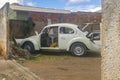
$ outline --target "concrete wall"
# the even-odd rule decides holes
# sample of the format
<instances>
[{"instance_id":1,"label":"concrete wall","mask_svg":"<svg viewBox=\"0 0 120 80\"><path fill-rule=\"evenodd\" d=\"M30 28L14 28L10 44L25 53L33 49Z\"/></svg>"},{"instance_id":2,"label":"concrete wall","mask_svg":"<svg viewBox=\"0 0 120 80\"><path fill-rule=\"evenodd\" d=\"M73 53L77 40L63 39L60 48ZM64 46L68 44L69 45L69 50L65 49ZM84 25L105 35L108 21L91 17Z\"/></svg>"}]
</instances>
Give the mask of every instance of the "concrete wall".
<instances>
[{"instance_id":1,"label":"concrete wall","mask_svg":"<svg viewBox=\"0 0 120 80\"><path fill-rule=\"evenodd\" d=\"M9 20L9 25L11 28L10 29L12 36L13 34L15 38L23 38L24 36L24 23L26 23L26 21L16 20Z\"/></svg>"},{"instance_id":2,"label":"concrete wall","mask_svg":"<svg viewBox=\"0 0 120 80\"><path fill-rule=\"evenodd\" d=\"M17 15L16 11L15 11L10 8L9 9L9 19L13 19L16 20L17 19Z\"/></svg>"},{"instance_id":3,"label":"concrete wall","mask_svg":"<svg viewBox=\"0 0 120 80\"><path fill-rule=\"evenodd\" d=\"M8 24L8 14L9 4L8 3L4 5L0 10L0 51L2 55L6 58L8 57L8 53L7 53L9 49L9 43L8 45L9 41L8 43L9 37L9 28L7 22Z\"/></svg>"},{"instance_id":4,"label":"concrete wall","mask_svg":"<svg viewBox=\"0 0 120 80\"><path fill-rule=\"evenodd\" d=\"M27 20L29 17L29 12L23 11L15 11L16 13L16 20Z\"/></svg>"},{"instance_id":5,"label":"concrete wall","mask_svg":"<svg viewBox=\"0 0 120 80\"><path fill-rule=\"evenodd\" d=\"M102 70L101 68L102 74L102 80L120 80L120 0L102 0L103 9L102 14L103 19L102 20L102 66L101 64Z\"/></svg>"}]
</instances>

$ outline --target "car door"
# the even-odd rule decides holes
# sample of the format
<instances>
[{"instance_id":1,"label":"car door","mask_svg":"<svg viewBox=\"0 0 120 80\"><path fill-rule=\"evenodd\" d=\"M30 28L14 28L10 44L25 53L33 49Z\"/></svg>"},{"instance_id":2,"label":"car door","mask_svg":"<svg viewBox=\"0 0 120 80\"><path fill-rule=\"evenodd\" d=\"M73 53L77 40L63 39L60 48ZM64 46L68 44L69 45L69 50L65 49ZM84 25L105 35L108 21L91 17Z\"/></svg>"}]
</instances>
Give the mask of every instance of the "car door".
<instances>
[{"instance_id":1,"label":"car door","mask_svg":"<svg viewBox=\"0 0 120 80\"><path fill-rule=\"evenodd\" d=\"M40 37L41 41L41 47L43 48L47 47L45 48L57 48L58 46L58 26L52 26L45 28L42 32L41 37L40 35L41 39Z\"/></svg>"},{"instance_id":2,"label":"car door","mask_svg":"<svg viewBox=\"0 0 120 80\"><path fill-rule=\"evenodd\" d=\"M66 49L69 41L75 37L75 33L76 33L75 29L71 28L66 26L67 27L63 26L59 28L59 48L62 49Z\"/></svg>"}]
</instances>

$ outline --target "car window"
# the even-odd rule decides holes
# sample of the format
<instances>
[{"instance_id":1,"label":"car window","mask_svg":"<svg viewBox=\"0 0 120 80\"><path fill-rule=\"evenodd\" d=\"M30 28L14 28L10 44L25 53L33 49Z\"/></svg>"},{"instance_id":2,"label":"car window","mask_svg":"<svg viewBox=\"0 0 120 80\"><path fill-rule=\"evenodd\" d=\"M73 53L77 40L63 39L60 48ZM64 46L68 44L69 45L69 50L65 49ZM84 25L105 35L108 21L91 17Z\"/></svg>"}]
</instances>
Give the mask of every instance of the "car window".
<instances>
[{"instance_id":1,"label":"car window","mask_svg":"<svg viewBox=\"0 0 120 80\"><path fill-rule=\"evenodd\" d=\"M49 32L49 28L45 28L42 32L44 33L48 33Z\"/></svg>"},{"instance_id":2,"label":"car window","mask_svg":"<svg viewBox=\"0 0 120 80\"><path fill-rule=\"evenodd\" d=\"M65 27L61 27L60 29L60 33L63 34L73 34L74 32L75 31L71 28Z\"/></svg>"},{"instance_id":3,"label":"car window","mask_svg":"<svg viewBox=\"0 0 120 80\"><path fill-rule=\"evenodd\" d=\"M58 27L56 26L52 26L54 27L48 27L43 30L43 33L54 34L58 34Z\"/></svg>"},{"instance_id":4,"label":"car window","mask_svg":"<svg viewBox=\"0 0 120 80\"><path fill-rule=\"evenodd\" d=\"M50 34L54 35L52 34L58 34L58 27L56 26L52 27L51 27L49 31L49 35Z\"/></svg>"}]
</instances>

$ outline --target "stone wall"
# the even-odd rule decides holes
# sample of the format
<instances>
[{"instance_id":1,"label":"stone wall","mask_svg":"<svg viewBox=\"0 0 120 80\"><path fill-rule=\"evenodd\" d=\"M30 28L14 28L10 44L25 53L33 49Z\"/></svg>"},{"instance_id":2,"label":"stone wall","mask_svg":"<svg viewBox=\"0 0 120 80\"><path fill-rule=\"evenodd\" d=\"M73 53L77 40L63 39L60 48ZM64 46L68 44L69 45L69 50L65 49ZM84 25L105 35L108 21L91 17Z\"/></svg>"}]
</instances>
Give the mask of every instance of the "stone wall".
<instances>
[{"instance_id":1,"label":"stone wall","mask_svg":"<svg viewBox=\"0 0 120 80\"><path fill-rule=\"evenodd\" d=\"M102 14L103 19L102 17L102 63L101 67L102 67L101 71L102 75L100 76L102 76L102 80L120 80L120 0L103 0L102 3L103 7Z\"/></svg>"}]
</instances>

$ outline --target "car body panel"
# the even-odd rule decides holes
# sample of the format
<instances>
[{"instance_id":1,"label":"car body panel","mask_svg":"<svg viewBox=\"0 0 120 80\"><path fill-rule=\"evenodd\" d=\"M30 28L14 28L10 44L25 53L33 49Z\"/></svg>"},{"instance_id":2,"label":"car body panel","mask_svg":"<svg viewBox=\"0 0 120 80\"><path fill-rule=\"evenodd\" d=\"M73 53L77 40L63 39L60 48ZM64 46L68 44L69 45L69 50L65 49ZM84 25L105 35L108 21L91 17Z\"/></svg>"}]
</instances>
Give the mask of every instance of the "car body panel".
<instances>
[{"instance_id":1,"label":"car body panel","mask_svg":"<svg viewBox=\"0 0 120 80\"><path fill-rule=\"evenodd\" d=\"M95 43L91 41L87 38L83 37L85 38L81 37L78 37L73 39L68 43L67 47L67 51L71 50L70 49L70 46L74 43L79 42L84 44L88 49L88 50L96 52L100 52L100 50L99 46L95 44Z\"/></svg>"},{"instance_id":2,"label":"car body panel","mask_svg":"<svg viewBox=\"0 0 120 80\"><path fill-rule=\"evenodd\" d=\"M22 47L25 43L25 42L29 42L33 43L35 50L40 50L40 45L39 36L31 36L31 37L23 39L16 39L17 43Z\"/></svg>"},{"instance_id":3,"label":"car body panel","mask_svg":"<svg viewBox=\"0 0 120 80\"><path fill-rule=\"evenodd\" d=\"M29 41L29 42L33 43L35 50L46 49L51 49L60 50L64 50L69 51L70 49L70 47L73 43L80 42L84 44L85 44L85 45L88 49L88 50L96 52L100 52L100 47L93 42L88 38L87 38L85 33L78 29L78 26L73 24L65 23L61 23L57 24L52 24L44 27L40 34L36 35L37 36L33 36L23 39L16 39L17 43L20 44L21 47L25 42ZM41 40L41 35L42 35L44 30L47 28L53 27L54 26L58 26L58 47L50 47L52 46L46 47L42 47L41 44L42 43ZM60 29L61 27L65 27L70 28L74 30L74 33L72 34L62 34L60 33Z\"/></svg>"}]
</instances>

